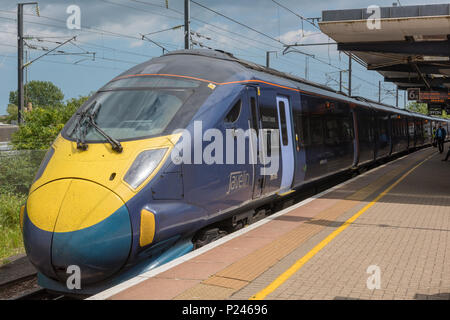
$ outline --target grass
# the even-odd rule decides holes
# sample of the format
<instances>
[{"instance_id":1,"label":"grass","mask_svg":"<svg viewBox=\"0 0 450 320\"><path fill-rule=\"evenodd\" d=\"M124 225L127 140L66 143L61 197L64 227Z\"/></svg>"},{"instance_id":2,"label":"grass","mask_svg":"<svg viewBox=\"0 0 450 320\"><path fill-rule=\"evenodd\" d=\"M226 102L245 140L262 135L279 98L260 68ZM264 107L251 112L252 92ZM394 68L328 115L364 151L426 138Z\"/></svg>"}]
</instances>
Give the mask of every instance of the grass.
<instances>
[{"instance_id":1,"label":"grass","mask_svg":"<svg viewBox=\"0 0 450 320\"><path fill-rule=\"evenodd\" d=\"M26 195L19 195L11 193L0 193L0 265L8 262L8 257L24 252L21 229L20 228L19 218L20 206L25 203Z\"/></svg>"},{"instance_id":2,"label":"grass","mask_svg":"<svg viewBox=\"0 0 450 320\"><path fill-rule=\"evenodd\" d=\"M6 264L10 262L8 258L12 256L18 254L26 252L23 245L22 234L19 226L16 228L4 228L1 230L0 241L0 265Z\"/></svg>"},{"instance_id":3,"label":"grass","mask_svg":"<svg viewBox=\"0 0 450 320\"><path fill-rule=\"evenodd\" d=\"M13 255L24 252L22 237L19 221L20 206L25 203L26 197L30 186L41 161L46 151L44 150L21 150L23 151L4 152L0 152L0 265L4 263L5 259Z\"/></svg>"}]
</instances>

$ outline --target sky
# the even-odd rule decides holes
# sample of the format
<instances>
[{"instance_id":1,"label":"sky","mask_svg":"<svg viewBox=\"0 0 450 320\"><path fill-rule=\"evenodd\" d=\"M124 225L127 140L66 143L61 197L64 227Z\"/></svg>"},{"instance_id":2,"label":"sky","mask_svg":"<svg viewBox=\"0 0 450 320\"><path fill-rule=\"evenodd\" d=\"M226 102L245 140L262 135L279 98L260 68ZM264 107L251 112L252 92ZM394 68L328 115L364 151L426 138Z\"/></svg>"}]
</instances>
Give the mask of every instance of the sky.
<instances>
[{"instance_id":1,"label":"sky","mask_svg":"<svg viewBox=\"0 0 450 320\"><path fill-rule=\"evenodd\" d=\"M76 39L62 46L52 53L32 63L26 71L28 81L36 80L51 81L61 89L67 99L91 93L119 74L135 65L161 55L163 50L153 43L142 39L141 34L155 33L147 37L170 51L184 48L183 28L161 31L183 24L184 0L167 0L169 8L165 8L166 0L38 0L40 17L36 15L35 7L31 5L25 7L24 24L24 33L27 37L26 48L29 62L76 35ZM303 52L314 55L315 59L296 53L282 54L284 43L324 43L333 42L316 27L301 20L297 15L305 17L321 17L323 10L366 8L370 5L391 6L394 0L275 0L293 11L296 15L270 0L241 1L237 0L194 0L202 5L235 20L239 24L210 11L195 3L191 3L191 30L197 32L193 39L205 46L233 53L237 57L264 65L266 51L277 51L271 54L271 67L289 73L338 89L339 71L348 69L348 57L336 51L336 45L309 46L300 48ZM17 0L0 0L0 115L6 113L10 91L17 89ZM378 81L383 78L378 74L353 63L353 95L360 95L374 100L378 99ZM72 15L66 11L70 5L78 5L81 13L81 29L68 29L66 21ZM393 84L385 83L383 87L383 103L395 104ZM401 0L401 5L431 4L424 0ZM400 97L400 108L404 102L403 93ZM447 3L447 1L434 0L433 3Z\"/></svg>"}]
</instances>

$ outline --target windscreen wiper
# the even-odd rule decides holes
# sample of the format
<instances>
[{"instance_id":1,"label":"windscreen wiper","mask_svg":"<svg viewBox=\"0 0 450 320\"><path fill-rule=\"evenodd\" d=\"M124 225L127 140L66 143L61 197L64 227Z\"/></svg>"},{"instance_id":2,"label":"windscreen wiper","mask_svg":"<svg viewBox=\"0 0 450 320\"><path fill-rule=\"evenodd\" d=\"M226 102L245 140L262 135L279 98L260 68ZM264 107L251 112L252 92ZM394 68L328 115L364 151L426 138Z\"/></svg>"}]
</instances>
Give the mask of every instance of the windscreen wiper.
<instances>
[{"instance_id":1,"label":"windscreen wiper","mask_svg":"<svg viewBox=\"0 0 450 320\"><path fill-rule=\"evenodd\" d=\"M83 151L87 150L88 146L85 141L85 137L87 133L87 128L85 124L86 122L86 117L87 113L91 108L97 104L97 101L94 101L91 105L84 110L77 113L77 121L71 132L70 131L69 136L73 136L73 135L76 131L76 137L77 149L83 150ZM81 134L80 136L80 132L81 130Z\"/></svg>"},{"instance_id":2,"label":"windscreen wiper","mask_svg":"<svg viewBox=\"0 0 450 320\"><path fill-rule=\"evenodd\" d=\"M88 115L89 122L88 123L98 131L111 145L113 150L119 153L123 152L123 148L120 142L110 136L99 127L95 121L94 115L93 114L89 114L91 115Z\"/></svg>"},{"instance_id":3,"label":"windscreen wiper","mask_svg":"<svg viewBox=\"0 0 450 320\"><path fill-rule=\"evenodd\" d=\"M119 153L123 152L123 148L120 142L110 136L99 127L95 121L95 119L102 105L96 101L93 104L79 114L79 118L76 125L72 131L70 135L72 135L77 129L77 149L83 150L83 151L87 150L88 146L85 141L85 138L87 134L87 130L89 125L95 128L111 145L113 150ZM79 134L81 130L81 136Z\"/></svg>"}]
</instances>

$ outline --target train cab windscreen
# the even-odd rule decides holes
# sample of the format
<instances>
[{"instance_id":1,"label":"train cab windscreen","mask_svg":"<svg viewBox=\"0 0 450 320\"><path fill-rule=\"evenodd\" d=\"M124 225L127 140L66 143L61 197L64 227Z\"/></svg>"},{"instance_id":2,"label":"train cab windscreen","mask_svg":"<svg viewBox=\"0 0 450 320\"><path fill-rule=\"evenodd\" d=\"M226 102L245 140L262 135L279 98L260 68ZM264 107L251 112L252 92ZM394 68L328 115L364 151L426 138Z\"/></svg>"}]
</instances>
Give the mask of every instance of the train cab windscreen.
<instances>
[{"instance_id":1,"label":"train cab windscreen","mask_svg":"<svg viewBox=\"0 0 450 320\"><path fill-rule=\"evenodd\" d=\"M111 137L118 140L128 140L139 139L172 133L176 129L183 128L191 120L192 116L201 104L186 103L194 94L200 92L203 97L207 91L200 88L206 85L198 81L174 78L154 77L135 76L110 82L91 97L79 110L66 127L65 133L68 138L77 139L81 133L87 142L101 142L105 141L104 135L92 125L82 125L88 123L92 119L98 127ZM87 117L89 121L83 120Z\"/></svg>"}]
</instances>

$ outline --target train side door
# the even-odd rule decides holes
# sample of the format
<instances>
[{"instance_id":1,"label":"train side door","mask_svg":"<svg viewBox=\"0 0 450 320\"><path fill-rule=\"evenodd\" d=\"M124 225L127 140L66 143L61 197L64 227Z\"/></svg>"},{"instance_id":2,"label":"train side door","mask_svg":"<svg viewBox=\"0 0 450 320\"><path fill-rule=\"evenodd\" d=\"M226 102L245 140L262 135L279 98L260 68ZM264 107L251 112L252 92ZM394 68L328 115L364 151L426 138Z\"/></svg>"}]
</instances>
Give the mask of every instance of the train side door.
<instances>
[{"instance_id":1,"label":"train side door","mask_svg":"<svg viewBox=\"0 0 450 320\"><path fill-rule=\"evenodd\" d=\"M292 122L289 102L288 98L280 96L276 96L280 133L281 150L282 168L282 176L280 188L280 194L289 191L292 185L294 173L294 151L292 133Z\"/></svg>"},{"instance_id":2,"label":"train side door","mask_svg":"<svg viewBox=\"0 0 450 320\"><path fill-rule=\"evenodd\" d=\"M260 153L259 146L260 122L260 116L258 100L258 88L248 86L247 89L248 98L250 109L251 119L249 122L249 128L253 129L256 135L256 139L249 137L249 146L251 154L253 158L252 164L253 168L253 199L261 197L264 186L264 177L261 173L260 167L261 167L259 159Z\"/></svg>"}]
</instances>

